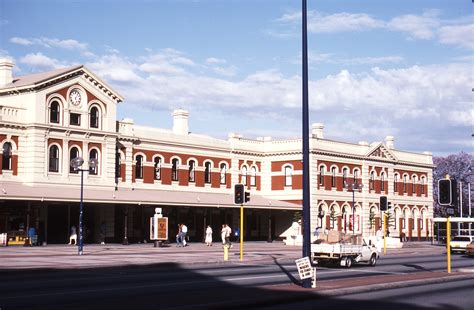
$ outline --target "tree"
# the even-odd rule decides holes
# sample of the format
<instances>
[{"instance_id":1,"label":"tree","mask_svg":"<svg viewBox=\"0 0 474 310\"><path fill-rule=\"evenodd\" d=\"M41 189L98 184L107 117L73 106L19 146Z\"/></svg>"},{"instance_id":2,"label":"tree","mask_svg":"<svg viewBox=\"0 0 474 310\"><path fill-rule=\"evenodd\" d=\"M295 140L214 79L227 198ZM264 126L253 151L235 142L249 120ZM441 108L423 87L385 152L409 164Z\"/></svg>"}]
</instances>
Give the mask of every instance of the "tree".
<instances>
[{"instance_id":1,"label":"tree","mask_svg":"<svg viewBox=\"0 0 474 310\"><path fill-rule=\"evenodd\" d=\"M331 222L331 228L335 229L334 228L334 223L337 219L337 215L335 210L333 209L335 208L331 208L330 215L329 215Z\"/></svg>"},{"instance_id":2,"label":"tree","mask_svg":"<svg viewBox=\"0 0 474 310\"><path fill-rule=\"evenodd\" d=\"M375 220L376 218L374 210L372 210L374 209L370 210L369 219L369 230L371 230L375 228ZM374 230L373 233L375 233Z\"/></svg>"},{"instance_id":3,"label":"tree","mask_svg":"<svg viewBox=\"0 0 474 310\"><path fill-rule=\"evenodd\" d=\"M433 162L436 167L433 172L433 187L434 209L434 213L435 217L446 216L446 207L438 205L438 180L444 178L448 174L459 183L463 182L462 195L462 205L463 215L468 214L468 193L467 184L469 183L473 184L474 178L472 168L474 160L473 156L465 152L461 152L458 154L453 154L446 157L433 157ZM471 196L474 197L474 186L471 185ZM458 208L455 208L455 216L459 216Z\"/></svg>"}]
</instances>

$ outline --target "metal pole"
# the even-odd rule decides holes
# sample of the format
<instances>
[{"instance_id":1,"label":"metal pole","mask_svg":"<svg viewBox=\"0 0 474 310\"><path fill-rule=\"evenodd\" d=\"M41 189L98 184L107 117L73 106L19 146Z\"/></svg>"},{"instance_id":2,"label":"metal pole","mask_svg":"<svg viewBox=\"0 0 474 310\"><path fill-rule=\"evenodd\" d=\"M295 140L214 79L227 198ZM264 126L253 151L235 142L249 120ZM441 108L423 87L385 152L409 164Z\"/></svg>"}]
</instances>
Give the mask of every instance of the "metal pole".
<instances>
[{"instance_id":1,"label":"metal pole","mask_svg":"<svg viewBox=\"0 0 474 310\"><path fill-rule=\"evenodd\" d=\"M244 221L243 216L244 218L244 209L243 204L241 204L240 211L240 261L243 261L243 232L244 227L243 225Z\"/></svg>"},{"instance_id":2,"label":"metal pole","mask_svg":"<svg viewBox=\"0 0 474 310\"><path fill-rule=\"evenodd\" d=\"M129 205L125 206L124 215L124 232L123 245L127 245L129 244L128 241L128 206Z\"/></svg>"},{"instance_id":3,"label":"metal pole","mask_svg":"<svg viewBox=\"0 0 474 310\"><path fill-rule=\"evenodd\" d=\"M352 205L353 209L353 217L352 221L353 227L353 236L355 236L355 198L354 189L354 185L352 185L352 192L353 196L352 194L353 201L352 199L353 203Z\"/></svg>"},{"instance_id":4,"label":"metal pole","mask_svg":"<svg viewBox=\"0 0 474 310\"><path fill-rule=\"evenodd\" d=\"M462 196L463 191L462 190L462 182L459 182L459 202L460 216L462 219L463 215ZM463 223L458 223L458 235L461 235L461 229L463 225Z\"/></svg>"},{"instance_id":5,"label":"metal pole","mask_svg":"<svg viewBox=\"0 0 474 310\"><path fill-rule=\"evenodd\" d=\"M309 165L309 114L308 91L308 64L307 41L307 0L302 0L302 102L302 112L303 122L302 126L303 152L303 253L303 257L310 257L310 202ZM304 279L302 282L304 288L311 288L311 279Z\"/></svg>"},{"instance_id":6,"label":"metal pole","mask_svg":"<svg viewBox=\"0 0 474 310\"><path fill-rule=\"evenodd\" d=\"M450 246L450 236L451 232L450 217L447 218L446 227L446 233L447 239L446 237L447 243L447 272L450 273L451 273L451 260L450 253L451 255Z\"/></svg>"},{"instance_id":7,"label":"metal pole","mask_svg":"<svg viewBox=\"0 0 474 310\"><path fill-rule=\"evenodd\" d=\"M82 169L80 170L81 174L81 182L80 201L80 205L79 224L79 238L78 255L83 255L83 171Z\"/></svg>"},{"instance_id":8,"label":"metal pole","mask_svg":"<svg viewBox=\"0 0 474 310\"><path fill-rule=\"evenodd\" d=\"M468 184L468 200L469 214L469 218L471 218L471 196L470 181ZM469 235L472 235L471 226L471 224L473 223L469 222Z\"/></svg>"}]
</instances>

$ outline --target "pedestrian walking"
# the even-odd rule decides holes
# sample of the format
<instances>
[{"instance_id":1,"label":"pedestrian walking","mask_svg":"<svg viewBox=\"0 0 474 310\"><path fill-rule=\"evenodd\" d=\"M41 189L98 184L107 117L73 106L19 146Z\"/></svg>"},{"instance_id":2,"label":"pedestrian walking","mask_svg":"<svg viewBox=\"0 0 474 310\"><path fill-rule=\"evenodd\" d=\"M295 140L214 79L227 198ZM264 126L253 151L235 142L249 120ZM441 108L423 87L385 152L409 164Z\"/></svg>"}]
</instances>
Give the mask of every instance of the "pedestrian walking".
<instances>
[{"instance_id":1,"label":"pedestrian walking","mask_svg":"<svg viewBox=\"0 0 474 310\"><path fill-rule=\"evenodd\" d=\"M176 245L177 247L181 247L182 245L182 239L181 228L181 224L178 224L178 229L176 237Z\"/></svg>"},{"instance_id":2,"label":"pedestrian walking","mask_svg":"<svg viewBox=\"0 0 474 310\"><path fill-rule=\"evenodd\" d=\"M226 244L226 232L227 232L226 228L226 224L222 224L221 235L222 243L224 247Z\"/></svg>"},{"instance_id":3,"label":"pedestrian walking","mask_svg":"<svg viewBox=\"0 0 474 310\"><path fill-rule=\"evenodd\" d=\"M77 234L76 227L74 226L72 226L70 232L70 236L69 245L76 244L77 244ZM73 242L74 240L74 244Z\"/></svg>"},{"instance_id":4,"label":"pedestrian walking","mask_svg":"<svg viewBox=\"0 0 474 310\"><path fill-rule=\"evenodd\" d=\"M183 223L182 225L181 223L181 242L184 247L188 246L187 241L186 243L186 238L188 230L187 226Z\"/></svg>"},{"instance_id":5,"label":"pedestrian walking","mask_svg":"<svg viewBox=\"0 0 474 310\"><path fill-rule=\"evenodd\" d=\"M232 244L230 240L231 232L232 234L232 230L226 223L225 226L225 241L226 245L230 248L232 248Z\"/></svg>"},{"instance_id":6,"label":"pedestrian walking","mask_svg":"<svg viewBox=\"0 0 474 310\"><path fill-rule=\"evenodd\" d=\"M207 246L212 246L212 233L213 233L212 229L210 225L208 225L206 229L206 233L205 242Z\"/></svg>"}]
</instances>

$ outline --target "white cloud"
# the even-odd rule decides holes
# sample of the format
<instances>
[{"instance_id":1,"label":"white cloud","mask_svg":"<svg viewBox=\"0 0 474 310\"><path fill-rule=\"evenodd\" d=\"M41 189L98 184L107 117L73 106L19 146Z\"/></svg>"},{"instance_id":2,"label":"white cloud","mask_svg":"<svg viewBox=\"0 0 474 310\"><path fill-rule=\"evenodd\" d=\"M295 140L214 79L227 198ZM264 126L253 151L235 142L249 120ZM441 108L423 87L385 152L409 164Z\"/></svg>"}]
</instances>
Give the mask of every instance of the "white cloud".
<instances>
[{"instance_id":1,"label":"white cloud","mask_svg":"<svg viewBox=\"0 0 474 310\"><path fill-rule=\"evenodd\" d=\"M88 48L88 44L79 42L79 41L73 39L59 40L61 39L43 37L37 38L30 38L12 37L9 41L15 44L28 46L31 45L37 45L42 46L48 48L57 48L74 51L75 50L79 51L84 56L89 57L93 57L94 55Z\"/></svg>"},{"instance_id":2,"label":"white cloud","mask_svg":"<svg viewBox=\"0 0 474 310\"><path fill-rule=\"evenodd\" d=\"M398 63L404 60L404 58L400 56L391 56L369 57L362 57L348 58L329 53L322 53L318 54L309 52L308 59L309 63L329 63L333 64L354 65L370 65L392 63Z\"/></svg>"},{"instance_id":3,"label":"white cloud","mask_svg":"<svg viewBox=\"0 0 474 310\"><path fill-rule=\"evenodd\" d=\"M351 31L359 31L383 27L385 22L375 19L369 15L364 13L349 13L345 12L333 14L326 14L314 11L309 11L307 15L308 25L308 32L319 33L327 33ZM284 24L301 24L301 12L296 13L285 14L280 18L277 21Z\"/></svg>"},{"instance_id":4,"label":"white cloud","mask_svg":"<svg viewBox=\"0 0 474 310\"><path fill-rule=\"evenodd\" d=\"M436 30L440 25L440 21L438 17L438 11L429 10L420 15L406 15L398 16L392 19L387 25L390 30L404 32L409 34L409 38L416 39L434 39Z\"/></svg>"},{"instance_id":5,"label":"white cloud","mask_svg":"<svg viewBox=\"0 0 474 310\"><path fill-rule=\"evenodd\" d=\"M474 24L465 24L467 25L443 26L439 31L439 41L443 44L457 45L469 49L474 49Z\"/></svg>"},{"instance_id":6,"label":"white cloud","mask_svg":"<svg viewBox=\"0 0 474 310\"><path fill-rule=\"evenodd\" d=\"M383 27L385 22L372 18L370 15L363 13L346 13L346 12L329 15L324 15L314 12L310 12L308 16L308 31L316 33L327 33L351 31L360 31Z\"/></svg>"},{"instance_id":7,"label":"white cloud","mask_svg":"<svg viewBox=\"0 0 474 310\"><path fill-rule=\"evenodd\" d=\"M28 46L29 45L33 45L34 43L34 42L28 39L16 37L14 37L9 40L10 42L15 44Z\"/></svg>"},{"instance_id":8,"label":"white cloud","mask_svg":"<svg viewBox=\"0 0 474 310\"><path fill-rule=\"evenodd\" d=\"M24 56L19 59L20 63L22 63L37 69L37 71L47 70L51 70L66 67L68 64L59 61L59 60L46 56L39 52L37 53L31 53Z\"/></svg>"},{"instance_id":9,"label":"white cloud","mask_svg":"<svg viewBox=\"0 0 474 310\"><path fill-rule=\"evenodd\" d=\"M208 58L204 61L208 64L225 64L226 62L226 60L225 59L221 59L213 57L209 57L211 58Z\"/></svg>"},{"instance_id":10,"label":"white cloud","mask_svg":"<svg viewBox=\"0 0 474 310\"><path fill-rule=\"evenodd\" d=\"M375 18L365 13L350 13L346 12L331 14L325 14L320 12L312 11L308 11L308 33L329 33L362 31L382 29L405 33L408 40L437 40L441 43L455 45L468 49L473 49L474 26L472 23L472 16L461 17L456 20L444 20L440 18L440 10L425 10L421 15L413 14L409 14L397 16L387 21ZM266 34L275 37L284 38L295 37L301 31L296 26L301 24L301 12L285 14L276 21L281 27L277 30L273 29L264 31ZM288 25L296 28L288 29Z\"/></svg>"}]
</instances>

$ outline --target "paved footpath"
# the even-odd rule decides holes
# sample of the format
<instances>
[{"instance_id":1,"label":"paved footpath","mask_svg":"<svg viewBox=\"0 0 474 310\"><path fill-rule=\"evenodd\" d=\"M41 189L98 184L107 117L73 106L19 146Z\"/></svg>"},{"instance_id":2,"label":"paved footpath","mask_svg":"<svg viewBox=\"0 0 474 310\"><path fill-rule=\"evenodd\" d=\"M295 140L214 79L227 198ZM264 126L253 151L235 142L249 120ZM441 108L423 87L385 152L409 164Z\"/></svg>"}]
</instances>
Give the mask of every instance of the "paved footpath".
<instances>
[{"instance_id":1,"label":"paved footpath","mask_svg":"<svg viewBox=\"0 0 474 310\"><path fill-rule=\"evenodd\" d=\"M229 255L229 262L224 261L222 245L216 243L211 248L201 243L192 243L186 248L178 248L173 245L168 245L164 247L155 247L151 244L142 244L122 245L118 244L100 245L84 245L84 255L78 256L77 246L53 245L34 247L24 247L18 246L0 247L0 272L12 272L25 271L33 269L68 269L110 267L164 263L193 264L258 263L273 263L277 261L281 263L291 263L302 255L301 247L286 246L281 242L245 242L244 247L244 260L240 262L240 244L234 243ZM353 293L381 289L423 284L447 282L474 277L474 269L453 270L449 275L446 271L424 272L405 274L375 276L360 278L318 281L315 292L328 295ZM436 255L441 255L446 252L443 247L432 245L428 243L415 243L407 243L403 249L388 249L387 254L392 255L425 255L429 253ZM276 285L269 288L277 290L295 291L302 290L301 286L293 284Z\"/></svg>"}]
</instances>

